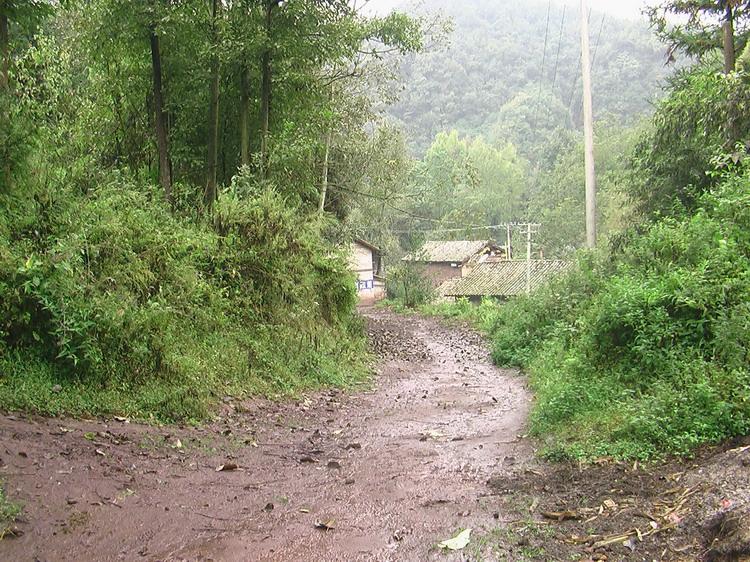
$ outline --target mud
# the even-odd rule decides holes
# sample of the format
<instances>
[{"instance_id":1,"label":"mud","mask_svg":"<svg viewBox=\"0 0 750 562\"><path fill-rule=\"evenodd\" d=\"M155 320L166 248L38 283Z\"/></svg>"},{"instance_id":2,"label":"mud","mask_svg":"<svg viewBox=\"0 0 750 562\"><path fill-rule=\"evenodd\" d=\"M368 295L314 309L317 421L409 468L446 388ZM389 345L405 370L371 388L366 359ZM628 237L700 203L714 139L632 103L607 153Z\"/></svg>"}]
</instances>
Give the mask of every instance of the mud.
<instances>
[{"instance_id":1,"label":"mud","mask_svg":"<svg viewBox=\"0 0 750 562\"><path fill-rule=\"evenodd\" d=\"M492 367L482 338L466 328L444 326L436 321L373 310L365 313L375 351L382 356L373 388L348 394L330 390L287 405L261 401L237 403L228 399L222 420L203 428L159 428L120 421L44 419L5 414L0 425L1 474L10 497L25 504L15 537L0 541L0 559L21 561L142 560L462 560L465 554L445 555L434 546L464 528L491 529L500 517L486 481L531 461L532 445L522 437L530 399L523 378L517 373Z\"/></svg>"},{"instance_id":2,"label":"mud","mask_svg":"<svg viewBox=\"0 0 750 562\"><path fill-rule=\"evenodd\" d=\"M601 459L590 465L545 463L534 457L533 443L523 436L531 397L520 374L491 366L483 339L467 327L444 325L435 320L372 309L364 312L372 345L380 360L372 387L351 392L327 391L282 404L265 401L236 402L227 397L219 420L200 428L161 428L115 420L40 419L14 414L0 415L0 475L11 498L25 504L13 534L0 541L0 561L423 561L625 560L662 561L750 561L750 437L703 449L693 459L645 465ZM436 545L466 527L474 530L469 544L459 552L443 552Z\"/></svg>"}]
</instances>

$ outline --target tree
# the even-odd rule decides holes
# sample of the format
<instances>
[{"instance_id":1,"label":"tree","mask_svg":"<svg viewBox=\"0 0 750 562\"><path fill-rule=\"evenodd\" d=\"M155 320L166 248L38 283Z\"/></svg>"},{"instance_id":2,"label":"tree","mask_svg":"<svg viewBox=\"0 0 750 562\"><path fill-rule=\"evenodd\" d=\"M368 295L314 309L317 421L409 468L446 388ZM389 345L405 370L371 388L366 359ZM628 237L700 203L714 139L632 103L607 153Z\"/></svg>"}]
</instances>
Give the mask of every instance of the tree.
<instances>
[{"instance_id":1,"label":"tree","mask_svg":"<svg viewBox=\"0 0 750 562\"><path fill-rule=\"evenodd\" d=\"M152 20L149 27L149 32L151 56L151 61L154 108L154 127L157 146L159 165L159 182L168 201L172 202L172 175L169 151L169 136L167 118L164 105L162 59L161 54L161 45L156 22ZM158 8L158 0L154 0L153 8Z\"/></svg>"},{"instance_id":2,"label":"tree","mask_svg":"<svg viewBox=\"0 0 750 562\"><path fill-rule=\"evenodd\" d=\"M724 70L727 74L735 69L736 53L742 50L747 43L748 35L749 10L750 4L747 0L670 0L648 9L648 14L652 25L660 39L670 44L670 60L674 60L673 54L677 49L691 56L702 56L709 52L719 49L723 52ZM674 24L670 16L677 16L685 22Z\"/></svg>"},{"instance_id":3,"label":"tree","mask_svg":"<svg viewBox=\"0 0 750 562\"><path fill-rule=\"evenodd\" d=\"M52 6L43 0L3 0L0 4L0 158L2 162L0 173L0 188L11 189L13 182L14 166L24 159L24 147L28 132L24 130L26 126L14 121L14 114L18 115L18 105L12 94L12 79L11 75L13 51L11 32L12 27L30 35L42 19L52 13Z\"/></svg>"},{"instance_id":4,"label":"tree","mask_svg":"<svg viewBox=\"0 0 750 562\"><path fill-rule=\"evenodd\" d=\"M219 98L220 76L220 63L218 50L220 46L219 41L219 20L221 16L221 0L209 0L211 4L211 24L212 50L210 60L211 73L210 84L208 132L206 172L207 176L204 197L205 208L210 209L218 196L217 185L217 167L219 124Z\"/></svg>"}]
</instances>

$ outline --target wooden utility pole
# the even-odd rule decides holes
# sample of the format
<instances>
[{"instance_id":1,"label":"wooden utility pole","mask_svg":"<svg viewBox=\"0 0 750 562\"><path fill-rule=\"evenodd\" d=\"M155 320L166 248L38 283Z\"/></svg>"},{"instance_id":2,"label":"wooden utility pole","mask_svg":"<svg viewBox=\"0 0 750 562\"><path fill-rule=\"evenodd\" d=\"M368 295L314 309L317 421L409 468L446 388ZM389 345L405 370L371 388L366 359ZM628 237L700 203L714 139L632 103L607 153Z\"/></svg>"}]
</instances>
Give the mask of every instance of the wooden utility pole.
<instances>
[{"instance_id":1,"label":"wooden utility pole","mask_svg":"<svg viewBox=\"0 0 750 562\"><path fill-rule=\"evenodd\" d=\"M586 0L581 0L581 58L583 89L584 128L585 152L585 189L586 211L586 247L591 248L596 247L596 184L594 156L593 112L591 74L591 66L588 21L588 10Z\"/></svg>"}]
</instances>

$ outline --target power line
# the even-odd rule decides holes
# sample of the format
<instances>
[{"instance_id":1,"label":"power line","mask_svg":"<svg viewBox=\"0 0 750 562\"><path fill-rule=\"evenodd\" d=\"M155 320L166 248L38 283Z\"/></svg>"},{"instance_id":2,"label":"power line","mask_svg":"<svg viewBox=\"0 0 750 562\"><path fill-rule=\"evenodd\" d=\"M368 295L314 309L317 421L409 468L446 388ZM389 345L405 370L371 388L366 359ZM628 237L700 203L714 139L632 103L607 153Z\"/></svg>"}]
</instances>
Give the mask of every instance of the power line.
<instances>
[{"instance_id":1,"label":"power line","mask_svg":"<svg viewBox=\"0 0 750 562\"><path fill-rule=\"evenodd\" d=\"M573 100L576 92L576 88L579 76L581 72L581 56L579 53L578 63L576 71L574 75L574 80L571 89L568 105L567 104L568 109L571 114L571 119L572 121L572 116ZM591 14L591 9L589 9L588 15L588 19L590 22Z\"/></svg>"},{"instance_id":2,"label":"power line","mask_svg":"<svg viewBox=\"0 0 750 562\"><path fill-rule=\"evenodd\" d=\"M606 15L603 13L596 42L592 59L592 70L595 65L596 58L604 25Z\"/></svg>"},{"instance_id":3,"label":"power line","mask_svg":"<svg viewBox=\"0 0 750 562\"><path fill-rule=\"evenodd\" d=\"M606 16L606 14L602 14L602 20L599 26L599 32L596 36L596 41L594 44L594 53L591 58L591 70L593 73L596 63L596 55L599 51L599 42L602 37L602 31L604 28L604 19ZM583 107L583 98L581 98L581 102L582 103L578 104L579 109ZM579 66L578 70L580 70L580 59L579 62ZM589 16L591 15L591 11L589 9ZM571 103L573 101L571 98Z\"/></svg>"},{"instance_id":4,"label":"power line","mask_svg":"<svg viewBox=\"0 0 750 562\"><path fill-rule=\"evenodd\" d=\"M495 225L468 225L463 228L436 228L432 229L426 228L422 229L398 230L392 230L391 233L396 234L406 234L416 232L423 232L421 233L434 232L446 233L455 232L462 232L474 230L478 230L491 229L491 230L524 227L528 226L530 223L524 222L512 222L510 223L503 223ZM532 222L531 227L539 228L542 225Z\"/></svg>"},{"instance_id":5,"label":"power line","mask_svg":"<svg viewBox=\"0 0 750 562\"><path fill-rule=\"evenodd\" d=\"M542 61L540 73L538 93L538 97L535 109L534 110L534 115L532 127L532 131L537 128L539 108L541 104L541 97L544 78L544 69L546 61L546 52L548 41L549 24L550 20L551 4L551 0L549 0L548 3L545 31Z\"/></svg>"},{"instance_id":6,"label":"power line","mask_svg":"<svg viewBox=\"0 0 750 562\"><path fill-rule=\"evenodd\" d=\"M564 27L566 11L567 5L563 5L563 10L561 20L560 28L558 45L555 62L553 76L552 84L552 88L554 88L556 82L556 78L558 69L559 57L562 43Z\"/></svg>"},{"instance_id":7,"label":"power line","mask_svg":"<svg viewBox=\"0 0 750 562\"><path fill-rule=\"evenodd\" d=\"M548 5L547 11L545 32L544 39L543 54L540 74L539 93L541 99L541 92L544 79L544 69L546 61L546 51L548 43L548 35L550 18L551 6L551 0L549 0Z\"/></svg>"}]
</instances>

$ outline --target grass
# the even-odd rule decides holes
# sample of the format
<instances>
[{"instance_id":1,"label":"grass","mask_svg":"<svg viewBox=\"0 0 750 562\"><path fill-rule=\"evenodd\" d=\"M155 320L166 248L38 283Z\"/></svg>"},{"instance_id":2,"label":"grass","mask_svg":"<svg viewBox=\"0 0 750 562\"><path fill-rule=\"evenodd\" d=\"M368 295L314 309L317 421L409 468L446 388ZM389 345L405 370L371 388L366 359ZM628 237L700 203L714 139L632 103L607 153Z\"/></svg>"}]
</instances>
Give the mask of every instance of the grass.
<instances>
[{"instance_id":1,"label":"grass","mask_svg":"<svg viewBox=\"0 0 750 562\"><path fill-rule=\"evenodd\" d=\"M359 343L339 357L325 349L303 348L279 338L266 344L267 356L273 356L273 350L282 347L289 349L297 348L293 357L286 350L279 350L277 359L251 371L240 369L232 371L206 364L203 376L153 377L143 381L124 376L115 376L106 380L92 381L62 373L54 364L31 353L23 355L12 353L0 357L0 407L7 411L24 411L49 416L67 415L77 417L116 415L150 423L199 423L211 417L225 395L240 399L253 396L260 396L278 400L298 396L303 392L325 387L349 389L369 379L368 354Z\"/></svg>"},{"instance_id":2,"label":"grass","mask_svg":"<svg viewBox=\"0 0 750 562\"><path fill-rule=\"evenodd\" d=\"M532 544L535 540L547 539L553 536L554 532L549 526L538 523L532 520L518 522L522 525L518 528L504 527L495 527L483 533L479 532L473 533L471 542L465 550L466 557L473 562L483 562L487 560L527 561L547 559L545 548Z\"/></svg>"},{"instance_id":3,"label":"grass","mask_svg":"<svg viewBox=\"0 0 750 562\"><path fill-rule=\"evenodd\" d=\"M3 486L0 484L0 540L12 532L13 525L21 511L21 506L17 503L9 500Z\"/></svg>"}]
</instances>

